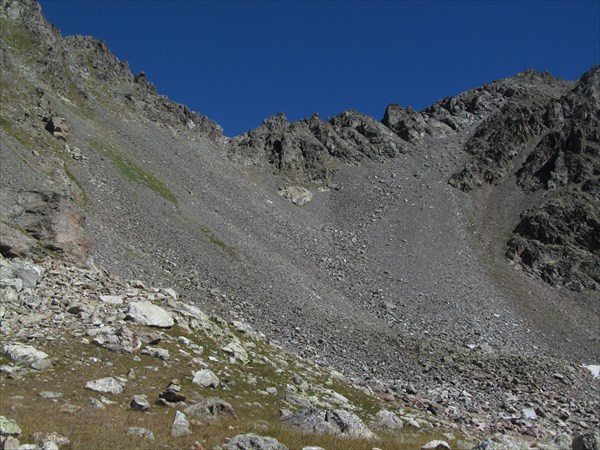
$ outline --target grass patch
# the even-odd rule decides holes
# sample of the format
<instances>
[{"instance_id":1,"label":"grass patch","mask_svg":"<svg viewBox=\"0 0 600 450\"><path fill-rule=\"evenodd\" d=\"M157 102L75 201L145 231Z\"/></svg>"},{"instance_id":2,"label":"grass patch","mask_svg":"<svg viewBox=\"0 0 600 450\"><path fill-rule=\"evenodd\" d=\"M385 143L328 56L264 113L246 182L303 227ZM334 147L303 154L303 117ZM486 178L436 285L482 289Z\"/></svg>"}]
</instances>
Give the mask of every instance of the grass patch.
<instances>
[{"instance_id":1,"label":"grass patch","mask_svg":"<svg viewBox=\"0 0 600 450\"><path fill-rule=\"evenodd\" d=\"M20 56L31 58L31 56L38 47L39 49L39 41L30 31L11 20L5 19L0 19L0 28L2 29L3 39L7 44L10 47Z\"/></svg>"},{"instance_id":2,"label":"grass patch","mask_svg":"<svg viewBox=\"0 0 600 450\"><path fill-rule=\"evenodd\" d=\"M79 181L70 171L67 164L63 162L63 168L66 175L78 188L81 193L81 201L84 205L89 203L89 198L86 192L83 187Z\"/></svg>"},{"instance_id":3,"label":"grass patch","mask_svg":"<svg viewBox=\"0 0 600 450\"><path fill-rule=\"evenodd\" d=\"M203 224L193 219L188 219L188 222L200 232L204 236L207 241L216 246L232 258L238 260L239 258L236 252L224 242L216 236L210 228Z\"/></svg>"},{"instance_id":4,"label":"grass patch","mask_svg":"<svg viewBox=\"0 0 600 450\"><path fill-rule=\"evenodd\" d=\"M89 144L97 150L103 151L111 161L116 169L128 180L151 189L166 200L177 206L178 202L174 193L158 178L149 171L136 163L129 157L122 152L116 149L112 146L98 141L93 141Z\"/></svg>"}]
</instances>

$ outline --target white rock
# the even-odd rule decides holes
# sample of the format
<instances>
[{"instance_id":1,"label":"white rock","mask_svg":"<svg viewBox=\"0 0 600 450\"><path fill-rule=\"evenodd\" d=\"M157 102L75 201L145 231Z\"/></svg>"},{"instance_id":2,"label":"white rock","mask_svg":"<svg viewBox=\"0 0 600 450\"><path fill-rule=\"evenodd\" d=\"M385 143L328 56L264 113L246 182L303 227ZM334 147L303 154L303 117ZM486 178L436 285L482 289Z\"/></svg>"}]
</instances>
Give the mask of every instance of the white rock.
<instances>
[{"instance_id":1,"label":"white rock","mask_svg":"<svg viewBox=\"0 0 600 450\"><path fill-rule=\"evenodd\" d=\"M97 392L106 393L118 394L122 392L123 388L122 383L113 377L107 377L92 381L87 382L85 386L86 388Z\"/></svg>"},{"instance_id":2,"label":"white rock","mask_svg":"<svg viewBox=\"0 0 600 450\"><path fill-rule=\"evenodd\" d=\"M198 371L193 374L193 383L197 384L204 387L213 387L215 388L219 386L220 382L218 378L214 372L208 369L204 369L199 371Z\"/></svg>"},{"instance_id":3,"label":"white rock","mask_svg":"<svg viewBox=\"0 0 600 450\"><path fill-rule=\"evenodd\" d=\"M165 328L171 328L174 324L173 316L161 307L155 305L148 301L141 301L139 302L134 302L130 303L127 313L127 318L143 325Z\"/></svg>"},{"instance_id":4,"label":"white rock","mask_svg":"<svg viewBox=\"0 0 600 450\"><path fill-rule=\"evenodd\" d=\"M435 440L429 442L421 447L421 450L451 450L450 446L447 442L439 440Z\"/></svg>"},{"instance_id":5,"label":"white rock","mask_svg":"<svg viewBox=\"0 0 600 450\"><path fill-rule=\"evenodd\" d=\"M600 365L583 365L583 367L590 371L594 377L595 378L600 378Z\"/></svg>"},{"instance_id":6,"label":"white rock","mask_svg":"<svg viewBox=\"0 0 600 450\"><path fill-rule=\"evenodd\" d=\"M43 369L51 366L51 362L47 359L49 355L36 349L32 346L19 343L5 345L3 348L4 355L12 361L16 363L22 363L27 364L37 369Z\"/></svg>"},{"instance_id":7,"label":"white rock","mask_svg":"<svg viewBox=\"0 0 600 450\"><path fill-rule=\"evenodd\" d=\"M190 425L184 413L180 412L181 411L176 411L175 417L171 427L171 437L179 437L186 436L192 434L191 430L189 429Z\"/></svg>"}]
</instances>

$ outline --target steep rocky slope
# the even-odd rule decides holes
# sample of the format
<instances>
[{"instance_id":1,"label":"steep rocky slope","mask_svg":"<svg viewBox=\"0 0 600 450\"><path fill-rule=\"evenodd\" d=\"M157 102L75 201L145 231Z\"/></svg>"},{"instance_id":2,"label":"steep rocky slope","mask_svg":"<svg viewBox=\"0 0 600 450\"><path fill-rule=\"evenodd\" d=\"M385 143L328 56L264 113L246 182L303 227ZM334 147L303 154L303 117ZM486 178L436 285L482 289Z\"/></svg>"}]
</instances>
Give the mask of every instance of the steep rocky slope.
<instances>
[{"instance_id":1,"label":"steep rocky slope","mask_svg":"<svg viewBox=\"0 0 600 450\"><path fill-rule=\"evenodd\" d=\"M598 202L598 177L600 173L599 121L600 113L600 66L585 73L574 87L562 96L557 96L561 91L537 93L527 90L526 96L509 101L502 109L484 121L465 145L465 150L473 156L464 169L453 176L451 182L465 190L471 190L484 183L495 184L514 183L537 200L521 216L514 230L515 237L508 242L507 256L519 263L551 284L562 283L575 290L589 289L598 290L600 260L598 237L600 233Z\"/></svg>"},{"instance_id":2,"label":"steep rocky slope","mask_svg":"<svg viewBox=\"0 0 600 450\"><path fill-rule=\"evenodd\" d=\"M247 322L298 354L365 380L382 392L461 424L488 432L505 430L548 437L557 430L571 432L597 427L597 383L579 365L598 363L600 315L597 299L597 180L597 135L591 131L597 117L597 76L593 70L575 85L531 70L443 100L420 112L389 105L382 122L350 110L325 121L315 116L290 124L282 114L269 118L257 129L232 139L224 138L217 123L161 96L143 74L134 75L95 38L77 36L63 38L44 18L35 2L1 0L0 56L2 65L0 199L2 225L0 249L5 257L59 258L155 285L174 286L184 299L210 312ZM533 407L548 417L519 423L514 412ZM510 258L558 285L553 286L510 265L505 256Z\"/></svg>"}]
</instances>

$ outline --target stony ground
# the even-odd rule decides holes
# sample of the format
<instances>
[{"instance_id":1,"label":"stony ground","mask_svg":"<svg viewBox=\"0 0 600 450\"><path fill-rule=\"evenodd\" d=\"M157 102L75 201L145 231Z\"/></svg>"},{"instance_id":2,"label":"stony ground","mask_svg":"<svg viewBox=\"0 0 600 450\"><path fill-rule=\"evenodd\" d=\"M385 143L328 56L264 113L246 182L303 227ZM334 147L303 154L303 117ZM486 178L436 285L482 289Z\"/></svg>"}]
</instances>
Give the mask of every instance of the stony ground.
<instances>
[{"instance_id":1,"label":"stony ground","mask_svg":"<svg viewBox=\"0 0 600 450\"><path fill-rule=\"evenodd\" d=\"M355 112L345 112L326 122L316 116L293 125L278 115L254 132L234 139L223 138L216 123L162 97L143 75L135 76L100 42L88 37L62 38L44 19L34 1L0 2L2 83L0 193L2 209L2 255L60 259L153 286L171 286L179 292L179 300L213 314L250 324L283 347L322 366L334 368L367 385L379 396L402 401L439 418L491 434L505 431L549 442L556 434L585 432L598 427L598 383L581 365L597 364L600 357L600 315L597 291L549 285L505 260L506 247L522 212L546 193L525 193L515 182L519 165L498 165L504 180L467 193L448 184L449 179L481 156L463 151L482 124L493 123L494 113L510 110L511 101L533 92L547 99L561 98L574 84L530 71L441 101L420 113L390 105L382 123ZM52 307L75 327L78 319L59 304ZM37 315L24 306L20 315L31 315L35 327ZM156 387L164 390L169 380L159 380Z\"/></svg>"}]
</instances>

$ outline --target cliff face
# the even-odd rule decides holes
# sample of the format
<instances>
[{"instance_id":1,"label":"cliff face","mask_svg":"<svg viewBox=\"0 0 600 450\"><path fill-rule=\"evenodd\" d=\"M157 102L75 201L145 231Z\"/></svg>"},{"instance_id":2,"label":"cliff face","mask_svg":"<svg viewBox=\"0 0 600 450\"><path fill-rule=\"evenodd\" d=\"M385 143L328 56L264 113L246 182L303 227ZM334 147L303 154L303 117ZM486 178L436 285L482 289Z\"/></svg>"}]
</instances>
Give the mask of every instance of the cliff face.
<instances>
[{"instance_id":1,"label":"cliff face","mask_svg":"<svg viewBox=\"0 0 600 450\"><path fill-rule=\"evenodd\" d=\"M598 204L598 176L600 172L599 115L600 67L593 67L568 91L559 96L565 85L554 79L555 91L537 92L528 89L525 95L508 103L479 126L463 148L473 157L461 171L452 176L450 183L467 191L475 189L485 183L496 185L515 182L532 199L529 208L521 213L512 238L508 243L507 257L550 284L564 284L575 290L589 289L598 290L600 257L598 250L598 239L600 228Z\"/></svg>"}]
</instances>

